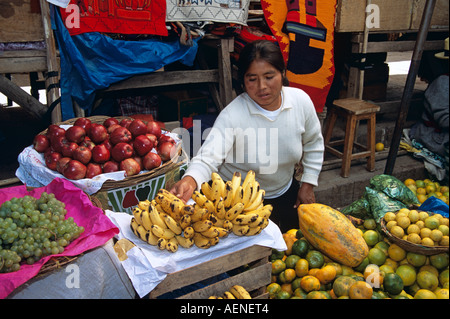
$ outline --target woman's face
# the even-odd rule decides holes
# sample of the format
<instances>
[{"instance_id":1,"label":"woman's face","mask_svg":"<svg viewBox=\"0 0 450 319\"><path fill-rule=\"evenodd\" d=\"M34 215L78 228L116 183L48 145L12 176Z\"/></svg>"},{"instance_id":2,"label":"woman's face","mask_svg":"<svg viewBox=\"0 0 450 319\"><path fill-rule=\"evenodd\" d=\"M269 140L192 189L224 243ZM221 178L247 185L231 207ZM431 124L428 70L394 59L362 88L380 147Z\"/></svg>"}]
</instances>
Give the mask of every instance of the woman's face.
<instances>
[{"instance_id":1,"label":"woman's face","mask_svg":"<svg viewBox=\"0 0 450 319\"><path fill-rule=\"evenodd\" d=\"M259 59L252 62L244 76L244 86L247 93L256 103L266 110L273 111L278 109L281 105L281 97L282 81L283 77L282 73L269 63L263 60Z\"/></svg>"}]
</instances>

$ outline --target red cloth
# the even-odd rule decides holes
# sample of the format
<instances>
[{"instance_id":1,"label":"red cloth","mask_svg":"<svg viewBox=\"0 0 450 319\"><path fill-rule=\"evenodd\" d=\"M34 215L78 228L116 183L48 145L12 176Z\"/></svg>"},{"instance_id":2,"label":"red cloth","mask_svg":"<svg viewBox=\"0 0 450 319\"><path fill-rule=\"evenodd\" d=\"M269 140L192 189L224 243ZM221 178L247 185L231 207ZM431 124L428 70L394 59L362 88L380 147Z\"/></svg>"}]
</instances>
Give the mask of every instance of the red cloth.
<instances>
[{"instance_id":1,"label":"red cloth","mask_svg":"<svg viewBox=\"0 0 450 319\"><path fill-rule=\"evenodd\" d=\"M71 36L89 32L116 33L123 34L147 34L163 36L167 36L168 32L165 24L166 14L166 0L71 0L67 8L60 8L62 19Z\"/></svg>"}]
</instances>

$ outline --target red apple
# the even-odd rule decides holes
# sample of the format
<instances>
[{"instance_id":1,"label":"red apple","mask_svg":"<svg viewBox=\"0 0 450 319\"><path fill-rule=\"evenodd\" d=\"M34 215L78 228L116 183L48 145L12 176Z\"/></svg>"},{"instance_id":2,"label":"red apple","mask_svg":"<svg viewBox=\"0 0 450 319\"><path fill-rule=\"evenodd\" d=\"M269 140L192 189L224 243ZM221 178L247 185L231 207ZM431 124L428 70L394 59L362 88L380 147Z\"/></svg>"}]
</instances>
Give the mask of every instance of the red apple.
<instances>
[{"instance_id":1,"label":"red apple","mask_svg":"<svg viewBox=\"0 0 450 319\"><path fill-rule=\"evenodd\" d=\"M148 138L152 141L154 149L155 147L156 149L158 142L158 137L157 139L156 135L149 133L148 133L144 135L148 136L146 137Z\"/></svg>"},{"instance_id":2,"label":"red apple","mask_svg":"<svg viewBox=\"0 0 450 319\"><path fill-rule=\"evenodd\" d=\"M139 156L143 156L153 149L154 145L152 141L145 135L139 135L134 139L133 143L133 147L136 152Z\"/></svg>"},{"instance_id":3,"label":"red apple","mask_svg":"<svg viewBox=\"0 0 450 319\"><path fill-rule=\"evenodd\" d=\"M164 134L163 135L162 134L158 140L158 143L170 142L171 143L176 144L176 142L171 136Z\"/></svg>"},{"instance_id":4,"label":"red apple","mask_svg":"<svg viewBox=\"0 0 450 319\"><path fill-rule=\"evenodd\" d=\"M86 165L91 161L92 157L92 152L88 147L84 146L79 146L78 148L74 150L72 154L72 158L77 160Z\"/></svg>"},{"instance_id":5,"label":"red apple","mask_svg":"<svg viewBox=\"0 0 450 319\"><path fill-rule=\"evenodd\" d=\"M130 118L126 118L124 119L123 119L118 123L122 126L126 128L128 128L131 123L133 120Z\"/></svg>"},{"instance_id":6,"label":"red apple","mask_svg":"<svg viewBox=\"0 0 450 319\"><path fill-rule=\"evenodd\" d=\"M79 126L85 129L86 133L89 134L92 124L91 120L90 119L85 117L81 117L76 120L73 125L75 126Z\"/></svg>"},{"instance_id":7,"label":"red apple","mask_svg":"<svg viewBox=\"0 0 450 319\"><path fill-rule=\"evenodd\" d=\"M62 148L64 144L68 143L68 142L64 135L58 135L50 138L51 148L55 151L61 153L62 153Z\"/></svg>"},{"instance_id":8,"label":"red apple","mask_svg":"<svg viewBox=\"0 0 450 319\"><path fill-rule=\"evenodd\" d=\"M112 150L111 151L111 157L118 162L120 162L125 159L133 156L133 152L134 152L133 148L130 144L122 142L113 146Z\"/></svg>"},{"instance_id":9,"label":"red apple","mask_svg":"<svg viewBox=\"0 0 450 319\"><path fill-rule=\"evenodd\" d=\"M161 157L157 154L152 152L148 152L143 158L143 167L147 170L152 170L152 169L160 166L162 162Z\"/></svg>"},{"instance_id":10,"label":"red apple","mask_svg":"<svg viewBox=\"0 0 450 319\"><path fill-rule=\"evenodd\" d=\"M73 157L73 152L79 147L77 143L72 142L68 141L69 142L64 143L61 148L61 152L64 157Z\"/></svg>"},{"instance_id":11,"label":"red apple","mask_svg":"<svg viewBox=\"0 0 450 319\"><path fill-rule=\"evenodd\" d=\"M68 141L76 143L81 143L86 135L86 133L85 129L79 126L72 126L67 129L65 133L65 136Z\"/></svg>"},{"instance_id":12,"label":"red apple","mask_svg":"<svg viewBox=\"0 0 450 319\"><path fill-rule=\"evenodd\" d=\"M175 154L176 150L176 145L170 142L164 142L160 144L158 144L158 146L157 151L161 158L163 162L169 161Z\"/></svg>"},{"instance_id":13,"label":"red apple","mask_svg":"<svg viewBox=\"0 0 450 319\"><path fill-rule=\"evenodd\" d=\"M84 140L78 145L83 146L84 146L91 150L91 152L93 148L96 144L87 136L85 136Z\"/></svg>"},{"instance_id":14,"label":"red apple","mask_svg":"<svg viewBox=\"0 0 450 319\"><path fill-rule=\"evenodd\" d=\"M90 162L92 163L87 164L86 177L87 178L92 178L103 173L102 168L100 164L94 163Z\"/></svg>"},{"instance_id":15,"label":"red apple","mask_svg":"<svg viewBox=\"0 0 450 319\"><path fill-rule=\"evenodd\" d=\"M85 178L87 169L85 165L80 162L76 160L72 159L66 165L63 171L63 175L67 178L73 180L77 180Z\"/></svg>"},{"instance_id":16,"label":"red apple","mask_svg":"<svg viewBox=\"0 0 450 319\"><path fill-rule=\"evenodd\" d=\"M49 138L45 135L41 134L37 134L33 140L33 146L36 151L40 153L42 153L46 151L50 146L50 142Z\"/></svg>"},{"instance_id":17,"label":"red apple","mask_svg":"<svg viewBox=\"0 0 450 319\"><path fill-rule=\"evenodd\" d=\"M113 160L109 160L103 164L103 171L104 173L115 172L119 170L119 163Z\"/></svg>"},{"instance_id":18,"label":"red apple","mask_svg":"<svg viewBox=\"0 0 450 319\"><path fill-rule=\"evenodd\" d=\"M99 144L94 147L92 151L92 160L97 163L104 163L110 159L111 154L110 152L104 144Z\"/></svg>"},{"instance_id":19,"label":"red apple","mask_svg":"<svg viewBox=\"0 0 450 319\"><path fill-rule=\"evenodd\" d=\"M132 121L129 126L128 129L131 133L133 137L138 137L136 136L142 135L148 133L147 125L141 120L140 119L136 119Z\"/></svg>"},{"instance_id":20,"label":"red apple","mask_svg":"<svg viewBox=\"0 0 450 319\"><path fill-rule=\"evenodd\" d=\"M147 126L147 133L155 135L158 139L160 137L162 133L159 124L155 121L149 121L146 126Z\"/></svg>"},{"instance_id":21,"label":"red apple","mask_svg":"<svg viewBox=\"0 0 450 319\"><path fill-rule=\"evenodd\" d=\"M61 174L63 174L63 172L67 164L73 158L67 157L61 157L57 162L56 167L56 171L60 173Z\"/></svg>"},{"instance_id":22,"label":"red apple","mask_svg":"<svg viewBox=\"0 0 450 319\"><path fill-rule=\"evenodd\" d=\"M116 118L112 117L110 117L106 119L105 120L103 123L103 127L104 125L107 129L108 128L112 125L115 124L117 124L118 126L119 122Z\"/></svg>"},{"instance_id":23,"label":"red apple","mask_svg":"<svg viewBox=\"0 0 450 319\"><path fill-rule=\"evenodd\" d=\"M133 156L132 158L136 160L141 168L142 170L143 166L143 157L139 156Z\"/></svg>"},{"instance_id":24,"label":"red apple","mask_svg":"<svg viewBox=\"0 0 450 319\"><path fill-rule=\"evenodd\" d=\"M108 133L106 128L102 125L97 123L92 123L89 136L94 143L97 144L102 143L108 137Z\"/></svg>"},{"instance_id":25,"label":"red apple","mask_svg":"<svg viewBox=\"0 0 450 319\"><path fill-rule=\"evenodd\" d=\"M58 136L65 135L65 129L55 124L51 124L47 129L46 135L48 136L50 140L54 137Z\"/></svg>"},{"instance_id":26,"label":"red apple","mask_svg":"<svg viewBox=\"0 0 450 319\"><path fill-rule=\"evenodd\" d=\"M125 176L130 176L138 174L141 170L141 168L138 162L133 158L128 158L122 161L121 161L119 166L120 170L124 170L125 172Z\"/></svg>"},{"instance_id":27,"label":"red apple","mask_svg":"<svg viewBox=\"0 0 450 319\"><path fill-rule=\"evenodd\" d=\"M45 163L48 168L52 170L56 170L56 167L58 160L62 158L62 156L60 153L56 152L52 152L48 154L48 155L45 159Z\"/></svg>"},{"instance_id":28,"label":"red apple","mask_svg":"<svg viewBox=\"0 0 450 319\"><path fill-rule=\"evenodd\" d=\"M122 127L121 125L117 124L114 124L110 125L107 129L108 133L110 134L117 128Z\"/></svg>"},{"instance_id":29,"label":"red apple","mask_svg":"<svg viewBox=\"0 0 450 319\"><path fill-rule=\"evenodd\" d=\"M132 139L132 135L130 131L126 128L121 126L121 127L116 128L115 130L111 132L109 140L110 140L111 144L113 144L114 145L122 142L127 143L131 141Z\"/></svg>"}]
</instances>

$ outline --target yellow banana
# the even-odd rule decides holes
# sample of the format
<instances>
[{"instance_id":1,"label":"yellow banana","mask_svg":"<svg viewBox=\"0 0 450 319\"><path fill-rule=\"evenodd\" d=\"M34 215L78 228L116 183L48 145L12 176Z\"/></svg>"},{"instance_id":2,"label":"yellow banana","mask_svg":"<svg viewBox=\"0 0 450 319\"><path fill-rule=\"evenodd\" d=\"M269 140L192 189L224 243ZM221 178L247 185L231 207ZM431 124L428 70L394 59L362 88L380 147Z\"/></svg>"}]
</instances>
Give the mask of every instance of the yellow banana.
<instances>
[{"instance_id":1,"label":"yellow banana","mask_svg":"<svg viewBox=\"0 0 450 319\"><path fill-rule=\"evenodd\" d=\"M235 195L235 193L238 189L239 186L241 186L241 173L239 172L235 172L232 177L231 184L232 182L232 188L234 193L233 194L233 199Z\"/></svg>"},{"instance_id":2,"label":"yellow banana","mask_svg":"<svg viewBox=\"0 0 450 319\"><path fill-rule=\"evenodd\" d=\"M257 227L250 227L249 231L245 234L245 236L249 236L258 235L260 232L261 234L262 228L259 226L255 226Z\"/></svg>"},{"instance_id":3,"label":"yellow banana","mask_svg":"<svg viewBox=\"0 0 450 319\"><path fill-rule=\"evenodd\" d=\"M168 242L167 240L163 238L159 238L157 241L157 245L156 246L161 250L167 249L166 248L167 242Z\"/></svg>"},{"instance_id":4,"label":"yellow banana","mask_svg":"<svg viewBox=\"0 0 450 319\"><path fill-rule=\"evenodd\" d=\"M225 182L222 178L217 172L213 172L211 175L212 181L216 183L219 190L219 198L224 196L225 188Z\"/></svg>"},{"instance_id":5,"label":"yellow banana","mask_svg":"<svg viewBox=\"0 0 450 319\"><path fill-rule=\"evenodd\" d=\"M142 240L147 242L147 230L141 225L140 224L137 228L138 237Z\"/></svg>"},{"instance_id":6,"label":"yellow banana","mask_svg":"<svg viewBox=\"0 0 450 319\"><path fill-rule=\"evenodd\" d=\"M257 216L259 217L254 221L249 223L248 225L252 228L252 227L256 227L261 226L264 222L264 220L265 218L261 216Z\"/></svg>"},{"instance_id":7,"label":"yellow banana","mask_svg":"<svg viewBox=\"0 0 450 319\"><path fill-rule=\"evenodd\" d=\"M142 210L141 212L141 216L142 224L146 230L150 231L151 230L152 222L150 218L150 215L148 210Z\"/></svg>"},{"instance_id":8,"label":"yellow banana","mask_svg":"<svg viewBox=\"0 0 450 319\"><path fill-rule=\"evenodd\" d=\"M194 244L199 248L205 249L210 247L211 245L209 238L207 238L196 232L194 235L193 240L194 240Z\"/></svg>"},{"instance_id":9,"label":"yellow banana","mask_svg":"<svg viewBox=\"0 0 450 319\"><path fill-rule=\"evenodd\" d=\"M193 246L194 244L194 239L192 238L186 238L181 235L176 235L175 237L180 246L182 246L184 248L189 248Z\"/></svg>"},{"instance_id":10,"label":"yellow banana","mask_svg":"<svg viewBox=\"0 0 450 319\"><path fill-rule=\"evenodd\" d=\"M184 229L183 234L185 238L189 239L194 237L195 231L192 226L189 226Z\"/></svg>"},{"instance_id":11,"label":"yellow banana","mask_svg":"<svg viewBox=\"0 0 450 319\"><path fill-rule=\"evenodd\" d=\"M167 228L167 226L164 221L160 215L160 213L155 206L151 205L149 208L149 214L151 222L154 225L156 225L162 228Z\"/></svg>"},{"instance_id":12,"label":"yellow banana","mask_svg":"<svg viewBox=\"0 0 450 319\"><path fill-rule=\"evenodd\" d=\"M215 206L213 202L213 201L208 199L204 204L203 207L207 209L210 213L214 213L215 211Z\"/></svg>"},{"instance_id":13,"label":"yellow banana","mask_svg":"<svg viewBox=\"0 0 450 319\"><path fill-rule=\"evenodd\" d=\"M244 236L250 231L250 227L247 225L239 225L233 224L232 231L235 235L240 236Z\"/></svg>"},{"instance_id":14,"label":"yellow banana","mask_svg":"<svg viewBox=\"0 0 450 319\"><path fill-rule=\"evenodd\" d=\"M173 218L170 215L166 214L162 214L162 217L168 228L173 231L176 235L180 235L182 233L182 229L179 223Z\"/></svg>"},{"instance_id":15,"label":"yellow banana","mask_svg":"<svg viewBox=\"0 0 450 319\"><path fill-rule=\"evenodd\" d=\"M148 200L144 200L146 201L141 201L138 203L138 207L143 210L147 210L148 212L149 208L149 205L152 203Z\"/></svg>"},{"instance_id":16,"label":"yellow banana","mask_svg":"<svg viewBox=\"0 0 450 319\"><path fill-rule=\"evenodd\" d=\"M163 228L159 226L154 224L151 228L152 231L157 237L167 239L167 240L175 236L175 233L171 230L167 228Z\"/></svg>"},{"instance_id":17,"label":"yellow banana","mask_svg":"<svg viewBox=\"0 0 450 319\"><path fill-rule=\"evenodd\" d=\"M215 210L215 215L220 219L224 219L225 217L226 212L225 208L224 201L225 200L221 199L217 202Z\"/></svg>"},{"instance_id":18,"label":"yellow banana","mask_svg":"<svg viewBox=\"0 0 450 319\"><path fill-rule=\"evenodd\" d=\"M231 181L227 181L225 184L225 188L223 198L223 203L225 208L227 208L231 206L233 199L234 193L233 186Z\"/></svg>"},{"instance_id":19,"label":"yellow banana","mask_svg":"<svg viewBox=\"0 0 450 319\"><path fill-rule=\"evenodd\" d=\"M210 246L212 246L217 245L220 240L219 236L214 237L210 238L209 237L209 242Z\"/></svg>"},{"instance_id":20,"label":"yellow banana","mask_svg":"<svg viewBox=\"0 0 450 319\"><path fill-rule=\"evenodd\" d=\"M252 211L244 212L245 214L249 214L256 213L260 216L264 218L269 218L272 212L273 208L274 207L270 204L267 204L257 209Z\"/></svg>"},{"instance_id":21,"label":"yellow banana","mask_svg":"<svg viewBox=\"0 0 450 319\"><path fill-rule=\"evenodd\" d=\"M200 187L202 195L203 194L208 199L212 200L212 190L210 185L209 182L203 182Z\"/></svg>"},{"instance_id":22,"label":"yellow banana","mask_svg":"<svg viewBox=\"0 0 450 319\"><path fill-rule=\"evenodd\" d=\"M194 212L191 216L191 221L192 223L207 219L208 218L210 213L209 212L206 208L199 208L194 211Z\"/></svg>"},{"instance_id":23,"label":"yellow banana","mask_svg":"<svg viewBox=\"0 0 450 319\"><path fill-rule=\"evenodd\" d=\"M138 232L137 234L137 229L139 225L137 222L137 221L133 216L130 223L130 227L135 235L138 237L139 237Z\"/></svg>"},{"instance_id":24,"label":"yellow banana","mask_svg":"<svg viewBox=\"0 0 450 319\"><path fill-rule=\"evenodd\" d=\"M174 237L170 239L169 239L166 246L166 250L170 252L175 253L178 249L178 242L176 238Z\"/></svg>"},{"instance_id":25,"label":"yellow banana","mask_svg":"<svg viewBox=\"0 0 450 319\"><path fill-rule=\"evenodd\" d=\"M184 214L192 215L194 213L194 209L193 205L184 205L184 206L181 212L181 215L186 215Z\"/></svg>"},{"instance_id":26,"label":"yellow banana","mask_svg":"<svg viewBox=\"0 0 450 319\"><path fill-rule=\"evenodd\" d=\"M170 200L174 200L178 198L175 194L173 194L167 190L162 188L163 189L159 189L157 194L160 194L170 199Z\"/></svg>"},{"instance_id":27,"label":"yellow banana","mask_svg":"<svg viewBox=\"0 0 450 319\"><path fill-rule=\"evenodd\" d=\"M166 213L165 211L160 204L156 203L154 206L158 212L162 213Z\"/></svg>"},{"instance_id":28,"label":"yellow banana","mask_svg":"<svg viewBox=\"0 0 450 319\"><path fill-rule=\"evenodd\" d=\"M233 222L232 224L231 220L224 220L222 227L223 228L230 232L231 231L233 227Z\"/></svg>"},{"instance_id":29,"label":"yellow banana","mask_svg":"<svg viewBox=\"0 0 450 319\"><path fill-rule=\"evenodd\" d=\"M229 291L237 298L235 299L252 299L250 295L246 289L242 286L238 285L235 285L231 287Z\"/></svg>"},{"instance_id":30,"label":"yellow banana","mask_svg":"<svg viewBox=\"0 0 450 319\"><path fill-rule=\"evenodd\" d=\"M133 216L138 224L142 224L142 217L141 219L142 210L138 207L134 207L132 211Z\"/></svg>"},{"instance_id":31,"label":"yellow banana","mask_svg":"<svg viewBox=\"0 0 450 319\"><path fill-rule=\"evenodd\" d=\"M228 220L232 220L243 211L244 207L244 204L240 202L238 203L237 203L233 206L226 212L225 217Z\"/></svg>"},{"instance_id":32,"label":"yellow banana","mask_svg":"<svg viewBox=\"0 0 450 319\"><path fill-rule=\"evenodd\" d=\"M149 243L151 245L157 245L158 243L159 237L158 237L151 231L147 231L147 243Z\"/></svg>"},{"instance_id":33,"label":"yellow banana","mask_svg":"<svg viewBox=\"0 0 450 319\"><path fill-rule=\"evenodd\" d=\"M246 175L243 182L242 181L242 186L244 189L250 184L251 186L255 180L255 172L253 170L249 170Z\"/></svg>"},{"instance_id":34,"label":"yellow banana","mask_svg":"<svg viewBox=\"0 0 450 319\"><path fill-rule=\"evenodd\" d=\"M235 192L233 200L232 205L234 205L238 203L243 203L244 190L243 189L241 185L239 185L236 192Z\"/></svg>"},{"instance_id":35,"label":"yellow banana","mask_svg":"<svg viewBox=\"0 0 450 319\"><path fill-rule=\"evenodd\" d=\"M205 231L201 232L202 235L208 238L218 237L219 235L219 230L215 227L213 226L211 227Z\"/></svg>"},{"instance_id":36,"label":"yellow banana","mask_svg":"<svg viewBox=\"0 0 450 319\"><path fill-rule=\"evenodd\" d=\"M265 193L265 191L261 189L260 189L256 197L253 202L245 208L244 207L244 211L249 211L257 209L263 202L264 197Z\"/></svg>"},{"instance_id":37,"label":"yellow banana","mask_svg":"<svg viewBox=\"0 0 450 319\"><path fill-rule=\"evenodd\" d=\"M250 200L250 203L254 201L256 198L260 189L260 185L258 181L254 180L252 183L252 196Z\"/></svg>"},{"instance_id":38,"label":"yellow banana","mask_svg":"<svg viewBox=\"0 0 450 319\"><path fill-rule=\"evenodd\" d=\"M191 198L201 207L205 206L204 205L204 204L208 198L203 194L197 190L195 190L192 195Z\"/></svg>"},{"instance_id":39,"label":"yellow banana","mask_svg":"<svg viewBox=\"0 0 450 319\"><path fill-rule=\"evenodd\" d=\"M263 229L267 227L269 223L269 219L265 218L263 218L263 221L260 226L262 230Z\"/></svg>"},{"instance_id":40,"label":"yellow banana","mask_svg":"<svg viewBox=\"0 0 450 319\"><path fill-rule=\"evenodd\" d=\"M160 204L164 211L169 214L178 221L181 216L181 212L185 204L184 204L182 200L176 197L173 200L171 197L161 194L163 193L158 193L155 198L158 204Z\"/></svg>"},{"instance_id":41,"label":"yellow banana","mask_svg":"<svg viewBox=\"0 0 450 319\"><path fill-rule=\"evenodd\" d=\"M254 213L250 214L240 214L238 215L232 220L233 224L242 225L248 225L253 222L254 222L258 219L259 215L257 213Z\"/></svg>"},{"instance_id":42,"label":"yellow banana","mask_svg":"<svg viewBox=\"0 0 450 319\"><path fill-rule=\"evenodd\" d=\"M218 233L219 233L218 237L226 237L229 233L230 232L226 229L222 227L214 226L213 226L216 230L217 228Z\"/></svg>"},{"instance_id":43,"label":"yellow banana","mask_svg":"<svg viewBox=\"0 0 450 319\"><path fill-rule=\"evenodd\" d=\"M223 226L225 219L220 219L216 218L213 220L210 216L210 220L213 221L213 226L219 227L223 228Z\"/></svg>"},{"instance_id":44,"label":"yellow banana","mask_svg":"<svg viewBox=\"0 0 450 319\"><path fill-rule=\"evenodd\" d=\"M181 218L179 223L181 228L184 229L190 225L191 225L191 215L187 214L183 214Z\"/></svg>"},{"instance_id":45,"label":"yellow banana","mask_svg":"<svg viewBox=\"0 0 450 319\"><path fill-rule=\"evenodd\" d=\"M195 231L200 233L206 231L210 228L212 227L212 222L209 220L203 220L193 223L192 227L193 227Z\"/></svg>"},{"instance_id":46,"label":"yellow banana","mask_svg":"<svg viewBox=\"0 0 450 319\"><path fill-rule=\"evenodd\" d=\"M230 292L229 291L225 291L223 297L225 299L236 299L234 295Z\"/></svg>"},{"instance_id":47,"label":"yellow banana","mask_svg":"<svg viewBox=\"0 0 450 319\"><path fill-rule=\"evenodd\" d=\"M253 185L252 183L248 183L244 186L242 186L243 190L242 202L244 203L244 207L247 207L251 202L251 200L253 192Z\"/></svg>"}]
</instances>

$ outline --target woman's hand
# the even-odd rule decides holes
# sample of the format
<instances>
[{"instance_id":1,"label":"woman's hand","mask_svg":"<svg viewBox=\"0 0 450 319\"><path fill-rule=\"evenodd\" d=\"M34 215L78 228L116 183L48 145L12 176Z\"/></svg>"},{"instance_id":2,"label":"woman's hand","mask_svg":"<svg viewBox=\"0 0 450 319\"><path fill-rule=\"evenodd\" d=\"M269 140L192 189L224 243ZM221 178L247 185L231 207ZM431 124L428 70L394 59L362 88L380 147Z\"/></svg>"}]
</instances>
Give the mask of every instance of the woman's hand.
<instances>
[{"instance_id":1,"label":"woman's hand","mask_svg":"<svg viewBox=\"0 0 450 319\"><path fill-rule=\"evenodd\" d=\"M299 189L296 201L294 208L296 208L301 204L308 204L315 203L314 187L312 184L306 183L302 183L302 184Z\"/></svg>"},{"instance_id":2,"label":"woman's hand","mask_svg":"<svg viewBox=\"0 0 450 319\"><path fill-rule=\"evenodd\" d=\"M190 176L185 176L173 186L170 190L171 194L172 193L182 200L186 203L191 197L193 193L197 188L197 184L195 180Z\"/></svg>"}]
</instances>

